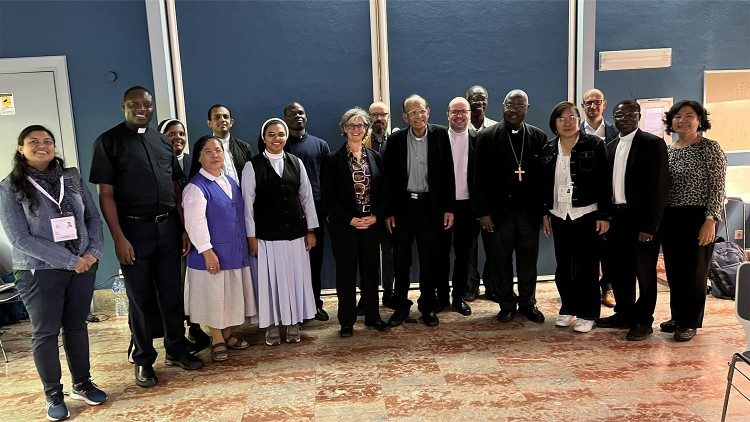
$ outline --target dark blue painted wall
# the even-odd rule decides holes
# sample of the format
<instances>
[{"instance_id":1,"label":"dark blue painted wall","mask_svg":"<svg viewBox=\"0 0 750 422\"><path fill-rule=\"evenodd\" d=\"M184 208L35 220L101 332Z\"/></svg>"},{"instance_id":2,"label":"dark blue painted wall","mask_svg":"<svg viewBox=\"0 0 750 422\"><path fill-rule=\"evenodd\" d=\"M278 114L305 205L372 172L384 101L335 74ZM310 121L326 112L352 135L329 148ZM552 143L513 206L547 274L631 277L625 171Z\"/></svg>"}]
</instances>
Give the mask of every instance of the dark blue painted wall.
<instances>
[{"instance_id":1,"label":"dark blue painted wall","mask_svg":"<svg viewBox=\"0 0 750 422\"><path fill-rule=\"evenodd\" d=\"M132 85L143 85L149 88L153 85L145 7L143 0L107 2L73 1L4 1L0 2L0 58L63 55L67 58L69 82L72 100L80 167L83 175L87 177L91 162L93 140L102 132L123 120L121 102L124 91ZM103 283L118 271L119 265L114 255L112 240L105 223L105 253L97 275L98 283ZM110 71L116 72L119 78L114 82L108 82L106 74ZM0 156L10 156L10 152L0 152ZM88 185L92 192L97 191L93 185Z\"/></svg>"}]
</instances>

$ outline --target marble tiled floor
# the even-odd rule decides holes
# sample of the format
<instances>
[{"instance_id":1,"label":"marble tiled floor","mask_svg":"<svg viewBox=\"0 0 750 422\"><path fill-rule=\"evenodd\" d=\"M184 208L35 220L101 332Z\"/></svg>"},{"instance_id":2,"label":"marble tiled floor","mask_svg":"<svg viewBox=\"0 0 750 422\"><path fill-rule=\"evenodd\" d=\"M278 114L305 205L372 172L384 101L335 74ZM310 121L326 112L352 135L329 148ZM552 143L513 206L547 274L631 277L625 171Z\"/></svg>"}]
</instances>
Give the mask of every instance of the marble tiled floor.
<instances>
[{"instance_id":1,"label":"marble tiled floor","mask_svg":"<svg viewBox=\"0 0 750 422\"><path fill-rule=\"evenodd\" d=\"M305 324L301 344L266 347L258 328L242 328L253 344L248 350L232 353L230 361L219 364L210 362L206 350L200 354L208 363L201 371L189 372L163 365L162 352L155 366L159 379L158 387L142 390L133 383L132 366L126 360L128 332L125 318L114 318L90 325L93 380L110 395L108 403L92 408L79 401L66 400L72 417L78 420L117 421L157 420L162 421L381 420L632 421L717 421L720 417L726 383L727 363L733 353L745 348L745 336L734 315L734 302L708 298L704 327L692 342L675 344L670 335L657 332L645 342L627 342L623 330L595 329L586 335L553 326L559 300L553 282L538 284L539 307L547 316L547 323L538 325L521 318L504 325L495 320L497 305L484 299L472 303L474 314L467 318L453 312L441 312L439 328L427 328L416 319L383 334L358 324L353 338L339 339L334 297L326 297L326 307L333 318L325 323L313 321ZM29 325L22 323L11 327L2 337L11 359L0 376L0 421L43 420L44 399L29 348ZM729 420L750 421L750 404L735 392L731 395ZM668 319L668 292L661 286L655 322ZM738 387L750 394L750 383L737 374ZM69 390L68 370L64 368L64 382ZM380 308L385 319L391 311Z\"/></svg>"}]
</instances>

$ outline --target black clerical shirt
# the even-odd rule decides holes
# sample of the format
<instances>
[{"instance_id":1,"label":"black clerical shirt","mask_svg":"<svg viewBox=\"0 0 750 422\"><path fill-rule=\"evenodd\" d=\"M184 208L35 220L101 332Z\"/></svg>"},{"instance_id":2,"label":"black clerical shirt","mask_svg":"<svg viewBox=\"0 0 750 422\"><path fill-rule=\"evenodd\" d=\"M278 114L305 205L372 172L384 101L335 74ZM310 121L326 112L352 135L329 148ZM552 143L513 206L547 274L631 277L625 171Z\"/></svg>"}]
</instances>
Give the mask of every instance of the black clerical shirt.
<instances>
[{"instance_id":1,"label":"black clerical shirt","mask_svg":"<svg viewBox=\"0 0 750 422\"><path fill-rule=\"evenodd\" d=\"M172 181L178 181L184 177L183 172L168 140L160 133L149 128L143 133L138 133L138 128L124 121L105 132L94 141L92 164L89 179L91 183L97 184L101 183L114 185L114 198L120 215L150 216L159 215L173 210L177 205Z\"/></svg>"}]
</instances>

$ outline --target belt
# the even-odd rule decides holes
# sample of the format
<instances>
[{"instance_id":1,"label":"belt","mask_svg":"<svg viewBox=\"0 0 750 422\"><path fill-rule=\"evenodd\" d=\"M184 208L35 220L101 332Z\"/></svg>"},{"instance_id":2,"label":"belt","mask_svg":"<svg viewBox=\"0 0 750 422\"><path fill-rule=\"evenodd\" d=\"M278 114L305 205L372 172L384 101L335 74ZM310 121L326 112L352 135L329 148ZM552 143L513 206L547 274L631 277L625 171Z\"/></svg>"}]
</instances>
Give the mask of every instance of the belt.
<instances>
[{"instance_id":1,"label":"belt","mask_svg":"<svg viewBox=\"0 0 750 422\"><path fill-rule=\"evenodd\" d=\"M361 205L357 204L355 208L355 212L359 213L363 213L370 214L371 212L371 204Z\"/></svg>"},{"instance_id":2,"label":"belt","mask_svg":"<svg viewBox=\"0 0 750 422\"><path fill-rule=\"evenodd\" d=\"M409 199L416 200L421 200L426 199L429 194L429 192L420 192L422 193L416 192L409 192Z\"/></svg>"},{"instance_id":3,"label":"belt","mask_svg":"<svg viewBox=\"0 0 750 422\"><path fill-rule=\"evenodd\" d=\"M170 212L168 212L163 214L146 216L132 215L126 215L125 218L141 221L145 221L157 223L164 221L170 216Z\"/></svg>"}]
</instances>

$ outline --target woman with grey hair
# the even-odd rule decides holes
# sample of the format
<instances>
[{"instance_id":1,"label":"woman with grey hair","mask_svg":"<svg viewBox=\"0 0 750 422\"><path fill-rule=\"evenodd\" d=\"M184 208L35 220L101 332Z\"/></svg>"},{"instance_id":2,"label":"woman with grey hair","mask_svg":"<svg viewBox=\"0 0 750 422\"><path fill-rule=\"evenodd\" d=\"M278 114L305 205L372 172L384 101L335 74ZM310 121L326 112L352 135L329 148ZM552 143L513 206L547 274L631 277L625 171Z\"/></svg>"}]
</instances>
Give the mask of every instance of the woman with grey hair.
<instances>
[{"instance_id":1,"label":"woman with grey hair","mask_svg":"<svg viewBox=\"0 0 750 422\"><path fill-rule=\"evenodd\" d=\"M365 315L365 325L383 332L390 327L382 319L378 310L379 244L382 230L384 191L385 184L382 159L379 154L363 145L363 140L370 125L370 115L361 108L353 108L345 112L341 119L340 126L347 142L325 158L322 174L322 188L323 198L329 210L330 233L336 265L336 283L338 303L338 318L341 326L340 337L351 337L356 319L356 281L358 268L361 278L360 286Z\"/></svg>"}]
</instances>

